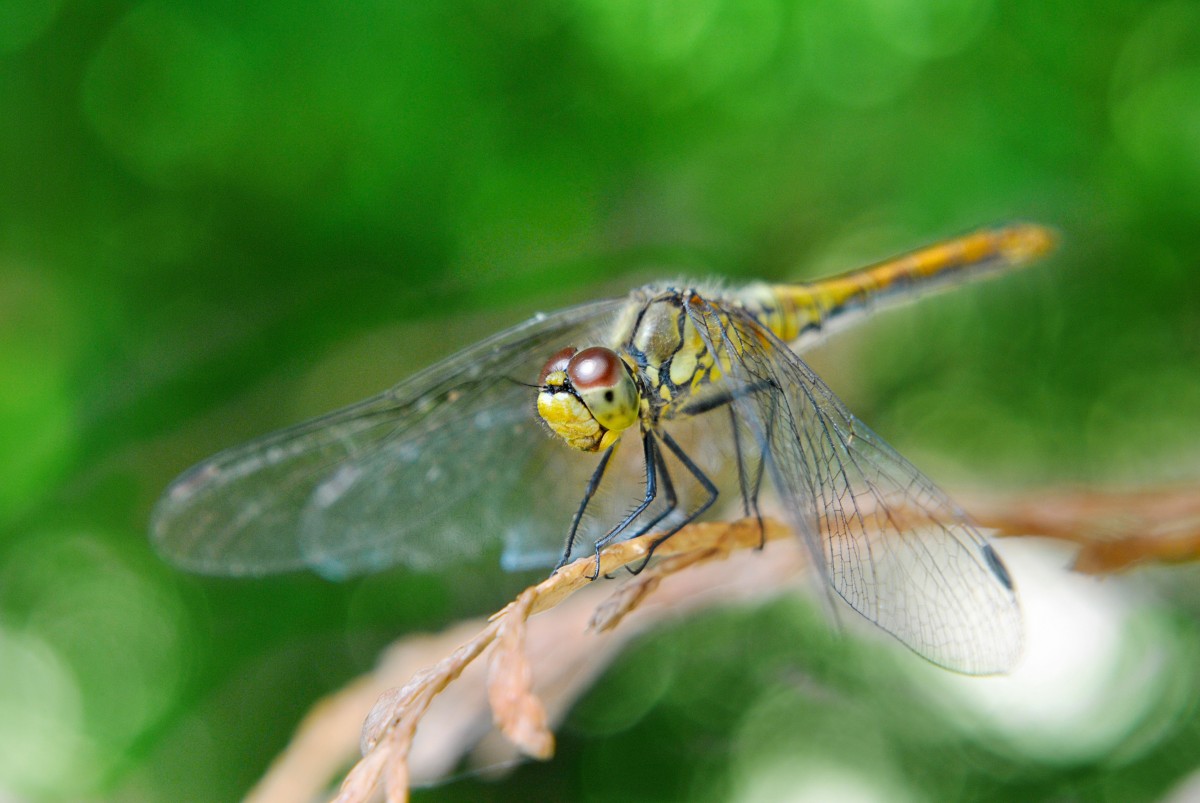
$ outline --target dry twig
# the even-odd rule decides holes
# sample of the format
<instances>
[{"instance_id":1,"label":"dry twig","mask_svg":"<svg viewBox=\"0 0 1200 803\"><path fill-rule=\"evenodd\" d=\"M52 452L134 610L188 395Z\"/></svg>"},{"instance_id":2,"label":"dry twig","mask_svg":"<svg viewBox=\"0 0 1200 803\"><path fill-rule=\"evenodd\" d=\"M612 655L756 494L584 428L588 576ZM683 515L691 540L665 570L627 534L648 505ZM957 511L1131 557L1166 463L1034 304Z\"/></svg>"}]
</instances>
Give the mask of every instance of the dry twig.
<instances>
[{"instance_id":1,"label":"dry twig","mask_svg":"<svg viewBox=\"0 0 1200 803\"><path fill-rule=\"evenodd\" d=\"M478 713L490 709L493 726L526 756L548 758L554 747L551 726L626 642L663 616L734 596L759 596L779 592L805 564L803 553L785 525L768 520L762 533L754 520L728 523L699 523L686 528L656 550L658 561L597 604L595 597L609 586L591 580L596 565L592 557L583 558L529 589L485 623L469 622L441 636L405 639L376 674L349 687L335 701L319 705L302 725L294 742L248 799L256 803L312 797L349 752L345 710L363 711L365 699L393 677L412 677L403 687L385 692L376 703L362 731L362 758L350 772L336 797L338 803L366 801L382 783L388 803L405 800L414 775L431 779L444 775L481 736L487 726ZM1004 534L1042 535L1081 544L1076 569L1095 573L1120 570L1140 561L1193 560L1200 556L1200 493L1189 489L1132 493L1069 492L1003 500L979 500L974 507L982 523ZM601 571L606 575L644 560L653 535L611 545L601 553ZM711 564L761 544L764 538L778 543L770 560L743 560L719 574ZM414 736L436 700L444 704L431 746L422 754ZM536 622L546 627L530 628L532 615L557 607L559 615ZM492 651L486 680L474 662L490 647ZM417 672L456 643L462 644L430 668ZM538 691L535 687L529 655L538 656ZM571 636L583 631L585 620L594 635L586 641ZM649 615L643 608L652 596L662 604ZM513 757L492 745L495 759ZM453 683L466 674L471 682ZM327 734L343 734L333 743Z\"/></svg>"},{"instance_id":2,"label":"dry twig","mask_svg":"<svg viewBox=\"0 0 1200 803\"><path fill-rule=\"evenodd\" d=\"M1200 490L1189 485L1174 488L1128 491L1071 490L1052 492L1006 500L981 501L973 509L981 523L1005 535L1041 535L1071 542L1081 547L1073 566L1076 571L1089 574L1116 573L1142 563L1182 563L1200 559Z\"/></svg>"},{"instance_id":3,"label":"dry twig","mask_svg":"<svg viewBox=\"0 0 1200 803\"><path fill-rule=\"evenodd\" d=\"M420 673L398 692L386 694L371 713L363 737L364 757L349 774L336 799L336 803L356 803L367 800L381 780L389 803L406 800L409 783L408 757L419 723L433 700L490 646L493 651L487 685L489 702L497 729L527 756L545 759L553 753L553 740L544 706L532 692L531 669L524 648L526 622L531 615L554 607L575 592L590 585L596 562L588 556L568 565L538 585L527 589L513 602L497 613L480 633L431 669ZM755 522L692 524L657 549L666 560L631 586L641 589L639 593L621 596L602 626L610 626L638 606L667 573L726 556L734 549L760 545L763 537L778 538L787 532L783 526L772 524L761 534ZM607 574L644 560L655 539L651 535L613 545L601 553L600 571Z\"/></svg>"}]
</instances>

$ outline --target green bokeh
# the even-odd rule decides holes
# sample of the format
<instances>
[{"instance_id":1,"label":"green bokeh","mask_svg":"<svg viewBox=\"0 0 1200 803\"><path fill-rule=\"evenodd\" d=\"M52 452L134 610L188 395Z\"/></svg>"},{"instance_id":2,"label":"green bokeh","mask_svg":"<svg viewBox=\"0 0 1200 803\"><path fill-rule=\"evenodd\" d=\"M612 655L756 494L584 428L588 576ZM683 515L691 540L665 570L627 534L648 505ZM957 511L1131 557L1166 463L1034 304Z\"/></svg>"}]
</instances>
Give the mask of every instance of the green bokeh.
<instances>
[{"instance_id":1,"label":"green bokeh","mask_svg":"<svg viewBox=\"0 0 1200 803\"><path fill-rule=\"evenodd\" d=\"M1057 227L1062 251L1041 267L874 320L814 355L814 363L857 413L944 484L1009 490L1088 482L1159 485L1196 482L1200 460L1200 2L1082 4L939 0L435 3L17 2L0 8L0 517L0 792L41 799L230 800L250 787L310 702L365 669L395 634L487 610L512 590L512 580L391 574L336 586L306 575L240 583L184 576L152 555L144 531L153 499L176 473L222 447L365 396L444 354L528 315L658 276L800 279L844 269L977 226L1021 217ZM902 798L1147 800L1161 795L1193 770L1200 734L1191 690L1173 697L1175 723L1141 740L1136 755L1057 762L991 752L932 714L916 720L869 654L823 635L817 620L772 607L692 621L627 654L564 728L559 757L494 785L471 781L428 793L428 798L770 799L798 767L848 769ZM1190 645L1199 601L1176 580L1161 611Z\"/></svg>"}]
</instances>

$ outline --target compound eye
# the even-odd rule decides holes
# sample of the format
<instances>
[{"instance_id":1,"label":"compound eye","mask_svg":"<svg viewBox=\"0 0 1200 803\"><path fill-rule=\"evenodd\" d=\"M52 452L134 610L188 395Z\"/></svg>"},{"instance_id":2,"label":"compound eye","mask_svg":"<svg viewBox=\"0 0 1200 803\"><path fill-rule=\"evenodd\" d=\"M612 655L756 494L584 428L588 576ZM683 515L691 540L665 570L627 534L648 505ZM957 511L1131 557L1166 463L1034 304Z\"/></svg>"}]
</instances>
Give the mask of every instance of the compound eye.
<instances>
[{"instance_id":1,"label":"compound eye","mask_svg":"<svg viewBox=\"0 0 1200 803\"><path fill-rule=\"evenodd\" d=\"M624 366L618 355L610 349L602 347L589 347L570 357L566 370L572 385L580 392L597 388L607 388L616 385L626 373Z\"/></svg>"},{"instance_id":2,"label":"compound eye","mask_svg":"<svg viewBox=\"0 0 1200 803\"><path fill-rule=\"evenodd\" d=\"M577 353L577 349L573 346L569 346L556 353L546 362L539 375L538 384L541 387L545 387L546 381L550 374L557 372L566 372L569 363L572 357Z\"/></svg>"},{"instance_id":3,"label":"compound eye","mask_svg":"<svg viewBox=\"0 0 1200 803\"><path fill-rule=\"evenodd\" d=\"M590 347L575 354L570 359L566 369L567 376L574 388L595 418L606 429L619 431L627 428L637 421L640 403L637 387L625 364L613 350L602 347Z\"/></svg>"}]
</instances>

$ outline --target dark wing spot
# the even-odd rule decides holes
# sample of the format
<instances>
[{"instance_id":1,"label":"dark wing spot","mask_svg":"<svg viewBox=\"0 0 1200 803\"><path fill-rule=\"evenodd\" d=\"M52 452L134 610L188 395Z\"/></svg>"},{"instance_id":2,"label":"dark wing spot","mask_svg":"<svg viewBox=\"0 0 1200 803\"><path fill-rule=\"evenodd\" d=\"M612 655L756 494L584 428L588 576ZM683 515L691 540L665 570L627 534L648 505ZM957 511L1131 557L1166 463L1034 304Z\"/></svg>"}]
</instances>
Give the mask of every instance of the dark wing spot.
<instances>
[{"instance_id":1,"label":"dark wing spot","mask_svg":"<svg viewBox=\"0 0 1200 803\"><path fill-rule=\"evenodd\" d=\"M986 561L989 567L993 573L1008 590L1013 591L1014 587L1010 574L998 555L990 544L985 544L982 551Z\"/></svg>"}]
</instances>

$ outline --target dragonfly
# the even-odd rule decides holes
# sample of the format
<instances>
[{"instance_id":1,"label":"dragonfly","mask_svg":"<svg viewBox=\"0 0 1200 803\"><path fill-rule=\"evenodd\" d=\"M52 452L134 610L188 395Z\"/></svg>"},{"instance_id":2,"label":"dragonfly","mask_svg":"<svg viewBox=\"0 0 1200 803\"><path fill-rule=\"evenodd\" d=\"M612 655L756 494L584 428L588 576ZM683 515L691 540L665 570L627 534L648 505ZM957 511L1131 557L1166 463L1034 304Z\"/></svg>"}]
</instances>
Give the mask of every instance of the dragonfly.
<instances>
[{"instance_id":1,"label":"dragonfly","mask_svg":"<svg viewBox=\"0 0 1200 803\"><path fill-rule=\"evenodd\" d=\"M449 357L363 402L216 454L181 475L166 490L152 513L151 538L161 555L185 569L240 577L306 569L337 579L399 565L420 571L444 571L463 561L496 556L506 570L559 566L577 557L595 555L612 542L653 532L655 546L711 510L723 492L761 522L760 493L772 493L781 517L803 543L826 586L861 615L934 664L968 674L1003 673L1013 668L1022 650L1023 624L1015 583L996 550L956 503L856 417L798 354L867 314L931 290L1027 265L1053 248L1053 233L1037 224L1017 223L972 232L865 268L809 283L725 285L672 281L640 287L627 295L539 315Z\"/></svg>"}]
</instances>

